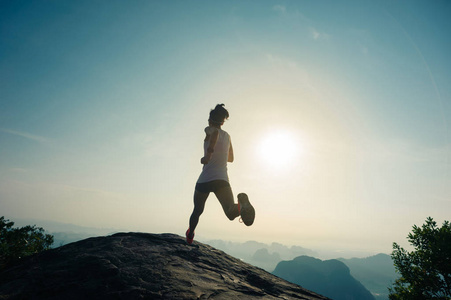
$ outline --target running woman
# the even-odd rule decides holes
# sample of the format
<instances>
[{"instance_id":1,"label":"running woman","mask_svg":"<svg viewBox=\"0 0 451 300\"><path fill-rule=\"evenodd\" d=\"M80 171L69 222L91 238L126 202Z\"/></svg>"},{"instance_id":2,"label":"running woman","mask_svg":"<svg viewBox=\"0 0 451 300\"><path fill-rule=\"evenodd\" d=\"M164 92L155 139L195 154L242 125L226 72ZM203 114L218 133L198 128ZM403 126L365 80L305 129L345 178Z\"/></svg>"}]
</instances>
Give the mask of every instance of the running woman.
<instances>
[{"instance_id":1,"label":"running woman","mask_svg":"<svg viewBox=\"0 0 451 300\"><path fill-rule=\"evenodd\" d=\"M230 135L225 131L220 128L229 116L228 111L224 108L224 104L218 104L214 109L210 111L208 122L209 126L205 128L206 136L204 142L204 155L201 159L201 162L204 166L195 186L194 201L194 208L189 221L189 227L186 233L187 244L192 244L194 237L195 229L198 224L200 216L203 212L206 200L212 191L219 201L227 217L232 220L240 216L245 225L249 226L253 224L255 216L255 211L253 207L250 203L247 195L243 193L238 194L238 203L235 203L227 172L227 162L233 162L234 158Z\"/></svg>"}]
</instances>

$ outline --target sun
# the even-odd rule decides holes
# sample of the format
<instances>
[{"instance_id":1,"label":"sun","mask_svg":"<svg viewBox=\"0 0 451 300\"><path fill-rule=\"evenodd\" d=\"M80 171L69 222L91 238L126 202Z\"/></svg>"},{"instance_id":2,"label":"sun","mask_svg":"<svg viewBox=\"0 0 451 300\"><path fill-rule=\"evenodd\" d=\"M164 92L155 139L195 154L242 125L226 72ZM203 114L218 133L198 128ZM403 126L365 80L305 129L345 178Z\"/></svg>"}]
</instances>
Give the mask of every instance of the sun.
<instances>
[{"instance_id":1,"label":"sun","mask_svg":"<svg viewBox=\"0 0 451 300\"><path fill-rule=\"evenodd\" d=\"M281 130L273 131L264 136L258 146L259 159L261 159L262 163L266 165L272 169L286 169L294 164L294 162L297 158L301 150L296 136L292 132Z\"/></svg>"}]
</instances>

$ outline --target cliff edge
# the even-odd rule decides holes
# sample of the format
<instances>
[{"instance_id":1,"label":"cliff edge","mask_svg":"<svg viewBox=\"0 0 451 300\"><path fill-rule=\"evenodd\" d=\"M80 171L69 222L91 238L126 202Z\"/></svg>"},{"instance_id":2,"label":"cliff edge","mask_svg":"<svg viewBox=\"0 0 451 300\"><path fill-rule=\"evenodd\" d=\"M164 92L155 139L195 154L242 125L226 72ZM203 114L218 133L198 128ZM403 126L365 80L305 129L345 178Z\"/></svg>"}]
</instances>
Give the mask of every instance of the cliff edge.
<instances>
[{"instance_id":1,"label":"cliff edge","mask_svg":"<svg viewBox=\"0 0 451 300\"><path fill-rule=\"evenodd\" d=\"M96 237L69 244L28 257L0 271L0 299L328 299L296 285L288 282L261 269L243 262L212 247L198 242L188 245L182 237L171 234L120 233L105 237Z\"/></svg>"}]
</instances>

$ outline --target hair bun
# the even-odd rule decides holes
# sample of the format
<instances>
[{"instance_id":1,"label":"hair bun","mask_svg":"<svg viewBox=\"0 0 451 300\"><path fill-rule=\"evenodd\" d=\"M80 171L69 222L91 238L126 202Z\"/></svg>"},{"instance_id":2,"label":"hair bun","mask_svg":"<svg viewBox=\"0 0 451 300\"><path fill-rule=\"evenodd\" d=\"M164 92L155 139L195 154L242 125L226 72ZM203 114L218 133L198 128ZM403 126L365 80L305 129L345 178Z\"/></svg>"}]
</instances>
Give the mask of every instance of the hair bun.
<instances>
[{"instance_id":1,"label":"hair bun","mask_svg":"<svg viewBox=\"0 0 451 300\"><path fill-rule=\"evenodd\" d=\"M216 123L222 123L229 117L229 113L228 112L224 107L226 105L222 104L217 104L214 109L210 111L210 116L209 121Z\"/></svg>"}]
</instances>

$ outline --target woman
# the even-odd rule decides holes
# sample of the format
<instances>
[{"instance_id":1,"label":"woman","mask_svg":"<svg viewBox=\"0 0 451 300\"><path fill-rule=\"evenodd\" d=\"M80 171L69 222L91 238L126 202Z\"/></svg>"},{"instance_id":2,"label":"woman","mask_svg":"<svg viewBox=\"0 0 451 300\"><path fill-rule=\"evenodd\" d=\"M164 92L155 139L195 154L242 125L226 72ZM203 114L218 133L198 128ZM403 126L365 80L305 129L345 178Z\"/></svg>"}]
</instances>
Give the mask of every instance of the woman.
<instances>
[{"instance_id":1,"label":"woman","mask_svg":"<svg viewBox=\"0 0 451 300\"><path fill-rule=\"evenodd\" d=\"M255 211L246 194L242 193L238 194L238 204L234 203L234 198L229 181L227 170L227 163L234 160L233 150L229 134L221 129L221 127L229 116L228 111L224 108L224 104L218 104L214 109L210 111L209 120L209 126L205 128L206 137L204 141L204 157L202 157L201 162L204 166L195 187L194 200L194 208L189 221L189 227L186 233L187 244L193 243L195 229L198 223L200 215L204 212L205 203L211 191L214 193L221 204L226 215L231 221L240 215L242 220L248 227L253 224L255 216Z\"/></svg>"}]
</instances>

